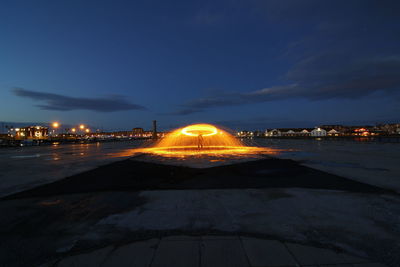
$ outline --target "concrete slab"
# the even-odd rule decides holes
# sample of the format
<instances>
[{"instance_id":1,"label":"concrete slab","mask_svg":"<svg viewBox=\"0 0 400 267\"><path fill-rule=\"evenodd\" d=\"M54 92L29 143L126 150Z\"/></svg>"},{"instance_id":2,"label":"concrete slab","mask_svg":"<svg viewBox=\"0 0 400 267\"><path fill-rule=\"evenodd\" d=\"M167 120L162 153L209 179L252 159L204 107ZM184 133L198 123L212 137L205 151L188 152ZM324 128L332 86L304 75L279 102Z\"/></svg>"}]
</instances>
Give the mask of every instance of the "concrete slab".
<instances>
[{"instance_id":1,"label":"concrete slab","mask_svg":"<svg viewBox=\"0 0 400 267\"><path fill-rule=\"evenodd\" d=\"M60 261L57 265L57 267L79 267L83 266L88 267L96 267L101 266L105 259L114 248L115 247L109 246L104 248L96 250L92 252L78 255L70 256Z\"/></svg>"},{"instance_id":2,"label":"concrete slab","mask_svg":"<svg viewBox=\"0 0 400 267\"><path fill-rule=\"evenodd\" d=\"M227 267L250 267L249 263L247 259L241 243L239 239L235 240L203 240L201 247L201 267L220 267L222 266Z\"/></svg>"},{"instance_id":3,"label":"concrete slab","mask_svg":"<svg viewBox=\"0 0 400 267\"><path fill-rule=\"evenodd\" d=\"M201 236L189 236L181 235L177 235L175 236L170 236L162 238L163 241L199 241L201 240Z\"/></svg>"},{"instance_id":4,"label":"concrete slab","mask_svg":"<svg viewBox=\"0 0 400 267\"><path fill-rule=\"evenodd\" d=\"M150 240L135 242L128 245L122 246L116 249L110 253L101 266L104 267L111 267L115 266L122 267L133 267L131 266L140 267L146 267L150 266L152 260L155 254L157 246L160 241L159 239L150 239Z\"/></svg>"},{"instance_id":5,"label":"concrete slab","mask_svg":"<svg viewBox=\"0 0 400 267\"><path fill-rule=\"evenodd\" d=\"M313 247L290 243L285 244L279 241L231 235L233 236L172 236L161 239L152 239L135 242L119 247L110 246L90 252L66 257L56 264L52 261L40 266L45 267L72 267L89 266L110 267L114 266L123 267L133 266L138 267L146 266L157 267L161 266L184 267L190 266L207 267L286 267L294 266L319 267L387 267L383 264L367 262L368 260L341 253L337 253L332 250Z\"/></svg>"},{"instance_id":6,"label":"concrete slab","mask_svg":"<svg viewBox=\"0 0 400 267\"><path fill-rule=\"evenodd\" d=\"M205 235L207 236L202 236L201 239L204 240L238 240L239 238L238 236L232 235L220 236L222 235L217 236L211 235Z\"/></svg>"},{"instance_id":7,"label":"concrete slab","mask_svg":"<svg viewBox=\"0 0 400 267\"><path fill-rule=\"evenodd\" d=\"M395 243L396 232L388 224L380 223L383 219L388 222L393 222L399 220L394 216L400 212L399 197L385 197L378 198L371 195L350 195L344 192L294 189L252 189L240 190L232 189L230 190L187 190L145 191L140 193L140 197L146 198L146 204L137 209L104 218L97 224L102 227L110 226L133 231L150 230L160 230L167 231L175 229L189 233L207 231L211 233L219 231L223 232L257 234L289 240L297 240L305 242L321 242L332 245L340 243L343 249L372 255L381 253L380 246ZM365 207L376 207L373 219ZM371 242L363 242L367 233L371 236ZM318 236L308 236L303 233L318 232ZM305 220L305 218L316 218L312 220Z\"/></svg>"},{"instance_id":8,"label":"concrete slab","mask_svg":"<svg viewBox=\"0 0 400 267\"><path fill-rule=\"evenodd\" d=\"M57 266L57 260L53 260L48 262L47 262L40 265L37 267L52 267Z\"/></svg>"},{"instance_id":9,"label":"concrete slab","mask_svg":"<svg viewBox=\"0 0 400 267\"><path fill-rule=\"evenodd\" d=\"M326 249L320 248L311 247L297 244L288 243L287 246L294 256L298 262L302 265L310 265L333 264L346 264L361 263L365 263L367 259L356 257L342 253L336 253L335 251Z\"/></svg>"},{"instance_id":10,"label":"concrete slab","mask_svg":"<svg viewBox=\"0 0 400 267\"><path fill-rule=\"evenodd\" d=\"M353 267L387 267L386 265L379 263L363 263L359 264L353 264Z\"/></svg>"},{"instance_id":11,"label":"concrete slab","mask_svg":"<svg viewBox=\"0 0 400 267\"><path fill-rule=\"evenodd\" d=\"M334 265L321 265L317 267L354 267L354 265L350 264L336 264ZM306 267L310 267L312 266L308 266Z\"/></svg>"},{"instance_id":12,"label":"concrete slab","mask_svg":"<svg viewBox=\"0 0 400 267\"><path fill-rule=\"evenodd\" d=\"M296 266L297 264L295 260L287 249L283 243L273 240L265 240L261 239L241 237L243 246L248 257L250 262L251 266L259 267L270 266Z\"/></svg>"},{"instance_id":13,"label":"concrete slab","mask_svg":"<svg viewBox=\"0 0 400 267\"><path fill-rule=\"evenodd\" d=\"M157 250L152 264L150 265L153 267L167 267L165 266L177 267L200 266L200 241L169 241L161 240L161 241Z\"/></svg>"}]
</instances>

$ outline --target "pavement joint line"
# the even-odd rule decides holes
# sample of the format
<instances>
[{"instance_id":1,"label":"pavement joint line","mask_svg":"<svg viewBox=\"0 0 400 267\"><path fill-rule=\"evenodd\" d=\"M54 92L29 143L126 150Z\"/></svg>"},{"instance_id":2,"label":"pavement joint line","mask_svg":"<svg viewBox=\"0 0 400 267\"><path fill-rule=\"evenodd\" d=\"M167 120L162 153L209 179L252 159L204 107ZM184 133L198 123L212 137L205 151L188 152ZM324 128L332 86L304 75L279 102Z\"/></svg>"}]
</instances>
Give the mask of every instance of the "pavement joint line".
<instances>
[{"instance_id":1,"label":"pavement joint line","mask_svg":"<svg viewBox=\"0 0 400 267\"><path fill-rule=\"evenodd\" d=\"M249 256L248 256L243 244L243 240L241 236L238 237L240 238L238 238L241 245L241 247L246 257L246 260L248 264L248 266L252 266L250 261Z\"/></svg>"},{"instance_id":2,"label":"pavement joint line","mask_svg":"<svg viewBox=\"0 0 400 267\"><path fill-rule=\"evenodd\" d=\"M201 267L202 265L201 259L202 257L202 253L203 241L202 236L200 236L199 245L199 265L197 266Z\"/></svg>"},{"instance_id":3,"label":"pavement joint line","mask_svg":"<svg viewBox=\"0 0 400 267\"><path fill-rule=\"evenodd\" d=\"M251 263L243 242L246 237L241 235L235 234L224 236L214 235L215 239L208 239L204 236L200 235L198 239L192 240L165 240L164 242L178 243L183 242L196 242L198 245L198 256L199 254L198 266L201 267L203 263L202 261L203 249L205 245L204 242L207 241L229 241L238 240L240 242L240 246L245 255L246 261L249 267L254 267ZM337 267L345 265L357 266L360 265L360 267L364 264L382 264L382 266L387 266L382 263L370 260L359 262L360 261L354 262L328 263L324 264L301 264L293 252L289 249L288 243L277 240L276 241L283 245L295 262L297 267L320 267L324 266ZM162 238L157 238L157 243L149 248L153 249L151 260L150 259L149 267L153 266L154 261L159 250L160 244L163 240ZM118 249L118 246L111 245L112 249L106 253L106 254L100 265L101 266L103 265L111 254ZM60 258L47 265L52 267L56 267L66 258ZM87 251L86 253L80 253L75 255L80 255L84 254L91 253ZM269 239L262 239L265 240L271 240ZM267 267L271 265L266 265ZM232 239L226 238L228 237Z\"/></svg>"},{"instance_id":4,"label":"pavement joint line","mask_svg":"<svg viewBox=\"0 0 400 267\"><path fill-rule=\"evenodd\" d=\"M281 243L282 243L288 252L293 258L296 263L296 264L298 267L303 266L299 263L301 262L296 258L294 254L289 248L285 242L277 241Z\"/></svg>"},{"instance_id":5,"label":"pavement joint line","mask_svg":"<svg viewBox=\"0 0 400 267\"><path fill-rule=\"evenodd\" d=\"M152 258L150 262L149 267L151 267L154 261L156 253L158 250L161 240L161 238L159 238L157 244L155 246L153 253Z\"/></svg>"},{"instance_id":6,"label":"pavement joint line","mask_svg":"<svg viewBox=\"0 0 400 267\"><path fill-rule=\"evenodd\" d=\"M107 259L111 254L112 253L118 249L119 248L113 245L112 247L113 247L105 256L101 262L100 265L101 266L105 263Z\"/></svg>"}]
</instances>

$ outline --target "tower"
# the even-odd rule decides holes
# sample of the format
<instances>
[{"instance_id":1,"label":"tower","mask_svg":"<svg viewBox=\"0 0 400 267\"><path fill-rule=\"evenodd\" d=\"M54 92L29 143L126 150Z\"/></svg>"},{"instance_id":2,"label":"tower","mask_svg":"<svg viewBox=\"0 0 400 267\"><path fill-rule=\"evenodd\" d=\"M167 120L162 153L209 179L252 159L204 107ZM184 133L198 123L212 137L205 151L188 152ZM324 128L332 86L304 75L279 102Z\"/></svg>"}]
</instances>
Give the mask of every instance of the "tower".
<instances>
[{"instance_id":1,"label":"tower","mask_svg":"<svg viewBox=\"0 0 400 267\"><path fill-rule=\"evenodd\" d=\"M153 134L152 138L155 139L157 139L157 121L155 120L153 120Z\"/></svg>"}]
</instances>

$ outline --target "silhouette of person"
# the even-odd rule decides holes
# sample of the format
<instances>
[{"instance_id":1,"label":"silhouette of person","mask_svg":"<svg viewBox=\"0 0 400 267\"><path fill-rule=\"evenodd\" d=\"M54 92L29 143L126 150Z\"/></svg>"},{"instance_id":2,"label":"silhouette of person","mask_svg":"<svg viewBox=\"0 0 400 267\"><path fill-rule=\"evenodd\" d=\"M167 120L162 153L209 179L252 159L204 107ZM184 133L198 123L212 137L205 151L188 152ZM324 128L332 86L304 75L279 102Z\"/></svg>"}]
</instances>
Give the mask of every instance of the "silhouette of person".
<instances>
[{"instance_id":1,"label":"silhouette of person","mask_svg":"<svg viewBox=\"0 0 400 267\"><path fill-rule=\"evenodd\" d=\"M202 134L199 134L198 137L198 147L199 149L203 148L203 138Z\"/></svg>"}]
</instances>

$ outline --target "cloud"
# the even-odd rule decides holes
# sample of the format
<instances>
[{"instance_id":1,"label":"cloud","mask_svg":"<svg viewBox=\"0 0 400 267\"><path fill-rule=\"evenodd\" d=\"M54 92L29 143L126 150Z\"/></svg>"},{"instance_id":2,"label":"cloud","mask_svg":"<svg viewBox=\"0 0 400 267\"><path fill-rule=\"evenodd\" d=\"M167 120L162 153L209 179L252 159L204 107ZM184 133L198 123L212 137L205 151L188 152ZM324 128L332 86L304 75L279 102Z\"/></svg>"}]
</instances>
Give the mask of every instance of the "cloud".
<instances>
[{"instance_id":1,"label":"cloud","mask_svg":"<svg viewBox=\"0 0 400 267\"><path fill-rule=\"evenodd\" d=\"M265 117L260 117L256 118L251 117L244 119L219 121L215 122L218 125L223 125L231 129L242 130L264 130L267 128L279 128L292 127L296 128L305 127L313 127L319 124L317 122L313 121L299 120L295 120L287 118Z\"/></svg>"},{"instance_id":2,"label":"cloud","mask_svg":"<svg viewBox=\"0 0 400 267\"><path fill-rule=\"evenodd\" d=\"M185 108L172 112L160 114L163 115L175 115L182 116L196 113L204 111L202 109L194 108Z\"/></svg>"},{"instance_id":3,"label":"cloud","mask_svg":"<svg viewBox=\"0 0 400 267\"><path fill-rule=\"evenodd\" d=\"M175 115L185 115L210 108L258 103L293 98L304 98L310 100L345 99L357 99L377 92L384 93L388 93L399 92L400 86L400 55L395 55L367 58L363 57L347 61L345 56L331 53L310 56L302 60L286 73L284 80L288 83L284 85L274 86L244 93L236 92L214 96L200 98L189 101L183 105L183 109L176 112Z\"/></svg>"},{"instance_id":4,"label":"cloud","mask_svg":"<svg viewBox=\"0 0 400 267\"><path fill-rule=\"evenodd\" d=\"M389 95L394 97L399 94L400 84L400 55L398 50L400 39L399 31L393 25L398 25L398 9L400 5L399 1L394 0L380 1L347 1L343 2L311 0L300 1L292 0L283 1L279 0L263 1L254 0L249 2L250 9L240 9L249 11L253 8L254 14L264 19L260 21L281 30L284 37L287 32L292 33L286 36L296 36L295 40L289 40L287 47L280 57L281 62L287 61L289 66L280 83L250 91L245 87L242 91L206 96L188 101L181 106L175 115L185 115L211 108L258 103L293 98L301 98L311 100L344 99L356 99L377 93ZM243 22L233 7L229 6L223 14L227 17L232 17L237 21ZM208 8L201 17L208 18L208 14L215 14L216 10ZM204 21L214 21L212 16ZM295 31L296 35L291 34Z\"/></svg>"},{"instance_id":5,"label":"cloud","mask_svg":"<svg viewBox=\"0 0 400 267\"><path fill-rule=\"evenodd\" d=\"M13 93L18 96L32 99L38 101L45 102L36 106L44 110L68 111L75 110L88 110L100 112L110 112L128 110L139 110L146 109L142 106L130 103L121 96L112 96L108 98L83 98L65 96L63 95L50 93L33 91L20 88L14 88Z\"/></svg>"}]
</instances>

